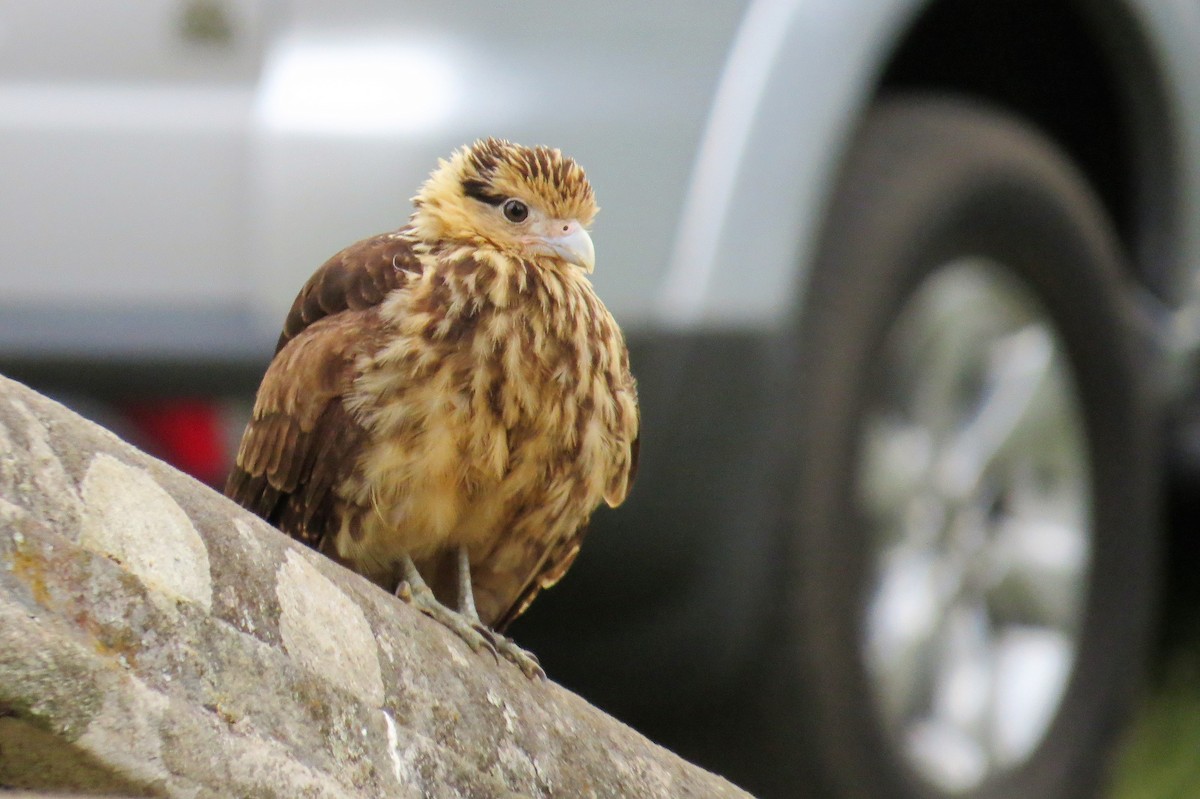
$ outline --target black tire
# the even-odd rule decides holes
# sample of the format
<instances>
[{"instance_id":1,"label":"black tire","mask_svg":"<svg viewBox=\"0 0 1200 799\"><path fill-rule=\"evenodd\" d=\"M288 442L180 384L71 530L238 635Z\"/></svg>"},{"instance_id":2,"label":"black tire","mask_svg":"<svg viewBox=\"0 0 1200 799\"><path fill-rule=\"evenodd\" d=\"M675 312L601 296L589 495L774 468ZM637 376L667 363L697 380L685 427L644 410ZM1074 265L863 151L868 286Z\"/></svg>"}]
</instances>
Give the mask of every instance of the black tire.
<instances>
[{"instance_id":1,"label":"black tire","mask_svg":"<svg viewBox=\"0 0 1200 799\"><path fill-rule=\"evenodd\" d=\"M767 685L774 701L773 749L785 770L803 758L789 754L789 746L812 748L817 777L805 765L782 795L810 795L805 783L844 797L1084 797L1094 795L1138 684L1155 605L1159 539L1156 510L1158 447L1141 346L1127 312L1127 276L1113 229L1086 182L1051 142L1004 113L950 98L899 97L881 102L870 111L846 159L800 309L789 366L793 381L780 439L796 443L779 472L786 476L781 560L786 597L780 607L780 649ZM854 489L863 421L880 378L881 347L906 302L944 265L964 256L981 256L1000 266L1039 303L1060 343L1080 401L1083 438L1090 461L1091 546L1074 663L1046 733L1025 758L996 770L961 793L937 785L905 758L883 721L863 651L866 598L872 589L867 526Z\"/></svg>"}]
</instances>

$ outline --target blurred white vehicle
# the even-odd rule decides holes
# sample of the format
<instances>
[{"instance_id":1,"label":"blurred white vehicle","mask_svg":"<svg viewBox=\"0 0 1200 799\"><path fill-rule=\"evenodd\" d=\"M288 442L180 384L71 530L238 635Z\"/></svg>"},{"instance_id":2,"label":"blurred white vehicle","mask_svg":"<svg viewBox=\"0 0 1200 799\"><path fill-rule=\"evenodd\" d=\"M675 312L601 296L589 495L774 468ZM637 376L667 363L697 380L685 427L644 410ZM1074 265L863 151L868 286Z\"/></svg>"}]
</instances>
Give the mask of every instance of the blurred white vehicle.
<instances>
[{"instance_id":1,"label":"blurred white vehicle","mask_svg":"<svg viewBox=\"0 0 1200 799\"><path fill-rule=\"evenodd\" d=\"M643 470L627 508L597 517L579 565L515 630L558 678L670 746L766 796L1085 797L1096 791L1151 639L1166 542L1157 517L1167 451L1187 455L1200 315L1200 5L1178 0L767 0L744 3L486 4L451 2L5 0L0 11L0 370L75 402L214 483L224 462L221 439L241 432L228 406L246 406L295 290L330 253L355 240L405 223L411 195L440 155L485 134L558 146L585 165L603 208L595 227L598 290L628 331L644 405Z\"/></svg>"}]
</instances>

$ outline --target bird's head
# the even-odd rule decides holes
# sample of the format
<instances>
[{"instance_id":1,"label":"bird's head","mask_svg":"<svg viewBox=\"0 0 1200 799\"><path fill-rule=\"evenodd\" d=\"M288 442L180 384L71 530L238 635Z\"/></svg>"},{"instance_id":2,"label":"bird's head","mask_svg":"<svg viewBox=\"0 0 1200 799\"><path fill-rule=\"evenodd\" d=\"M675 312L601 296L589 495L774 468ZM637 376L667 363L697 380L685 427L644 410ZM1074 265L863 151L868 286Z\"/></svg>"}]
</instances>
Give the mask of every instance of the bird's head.
<instances>
[{"instance_id":1,"label":"bird's head","mask_svg":"<svg viewBox=\"0 0 1200 799\"><path fill-rule=\"evenodd\" d=\"M581 167L556 149L544 147L526 147L490 137L456 151L449 160L442 159L414 199L412 226L418 236L428 242L454 242L492 248L527 261L554 258L579 266L590 273L594 265L594 248L587 229L597 211L593 191Z\"/></svg>"}]
</instances>

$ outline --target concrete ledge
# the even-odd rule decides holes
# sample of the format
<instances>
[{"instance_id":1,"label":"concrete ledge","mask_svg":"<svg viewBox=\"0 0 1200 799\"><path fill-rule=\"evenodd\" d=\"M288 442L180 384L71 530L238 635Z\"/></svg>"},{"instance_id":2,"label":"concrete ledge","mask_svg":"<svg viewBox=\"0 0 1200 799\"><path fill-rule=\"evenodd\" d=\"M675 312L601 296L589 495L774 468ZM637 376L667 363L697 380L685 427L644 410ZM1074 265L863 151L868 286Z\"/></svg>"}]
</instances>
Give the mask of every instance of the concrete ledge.
<instances>
[{"instance_id":1,"label":"concrete ledge","mask_svg":"<svg viewBox=\"0 0 1200 799\"><path fill-rule=\"evenodd\" d=\"M514 667L475 655L451 634L364 580L292 541L222 497L19 384L0 377L0 788L181 797L746 797L737 788L664 750L551 682L530 682Z\"/></svg>"}]
</instances>

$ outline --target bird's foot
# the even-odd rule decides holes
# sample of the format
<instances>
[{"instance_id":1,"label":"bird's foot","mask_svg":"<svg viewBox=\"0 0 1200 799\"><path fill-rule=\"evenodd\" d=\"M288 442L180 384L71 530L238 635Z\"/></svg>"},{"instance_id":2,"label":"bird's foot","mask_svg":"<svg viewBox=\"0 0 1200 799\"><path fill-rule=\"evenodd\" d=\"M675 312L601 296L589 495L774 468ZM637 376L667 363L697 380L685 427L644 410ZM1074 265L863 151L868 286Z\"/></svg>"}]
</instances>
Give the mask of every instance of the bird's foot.
<instances>
[{"instance_id":1,"label":"bird's foot","mask_svg":"<svg viewBox=\"0 0 1200 799\"><path fill-rule=\"evenodd\" d=\"M404 576L395 588L395 595L452 631L475 652L488 651L498 662L500 655L515 665L529 678L546 678L536 657L503 635L492 630L482 623L476 610L469 575L469 565L466 548L459 550L459 565L461 570L460 609L455 611L442 604L425 582L409 557L403 559Z\"/></svg>"},{"instance_id":2,"label":"bird's foot","mask_svg":"<svg viewBox=\"0 0 1200 799\"><path fill-rule=\"evenodd\" d=\"M530 679L536 678L544 679L546 675L535 655L519 646L511 639L489 630L492 637L492 643L499 654L519 668Z\"/></svg>"},{"instance_id":3,"label":"bird's foot","mask_svg":"<svg viewBox=\"0 0 1200 799\"><path fill-rule=\"evenodd\" d=\"M443 605L425 584L414 585L403 579L395 590L396 596L444 626L454 633L476 653L486 651L498 660L501 656L515 665L529 678L545 678L545 673L536 657L510 639L490 629L480 622Z\"/></svg>"},{"instance_id":4,"label":"bird's foot","mask_svg":"<svg viewBox=\"0 0 1200 799\"><path fill-rule=\"evenodd\" d=\"M397 587L395 593L399 598L444 626L454 633L476 653L483 651L490 653L498 661L500 648L497 644L495 633L480 623L470 619L442 604L428 587L422 583L414 585L405 579ZM506 653L505 658L511 659Z\"/></svg>"}]
</instances>

